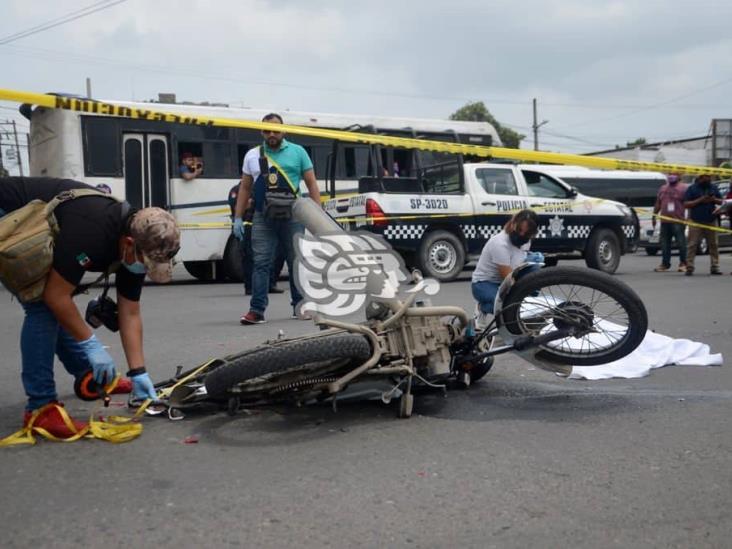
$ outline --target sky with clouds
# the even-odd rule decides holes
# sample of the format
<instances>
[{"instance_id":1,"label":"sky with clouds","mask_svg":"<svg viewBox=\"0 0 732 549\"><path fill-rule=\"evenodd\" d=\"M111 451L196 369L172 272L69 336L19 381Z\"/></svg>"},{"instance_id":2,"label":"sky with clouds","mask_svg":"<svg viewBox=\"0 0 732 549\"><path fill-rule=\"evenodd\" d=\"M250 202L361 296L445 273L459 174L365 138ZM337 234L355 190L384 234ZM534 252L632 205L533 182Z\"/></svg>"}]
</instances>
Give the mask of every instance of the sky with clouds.
<instances>
[{"instance_id":1,"label":"sky with clouds","mask_svg":"<svg viewBox=\"0 0 732 549\"><path fill-rule=\"evenodd\" d=\"M563 0L559 1L401 0L277 0L128 0L83 18L4 44L2 39L100 2L71 0L65 2L2 0L0 27L0 88L85 94L85 77L91 77L93 94L98 99L149 100L161 92L175 92L179 100L212 101L281 111L290 110L445 118L468 101L484 101L499 122L531 136L532 98L538 98L539 121L549 120L540 130L541 149L581 153L608 148L642 137L653 142L708 134L711 118L732 118L732 2L704 0ZM11 103L0 103L0 121L16 119L23 130L28 126ZM521 146L531 149L533 142L529 136Z\"/></svg>"}]
</instances>

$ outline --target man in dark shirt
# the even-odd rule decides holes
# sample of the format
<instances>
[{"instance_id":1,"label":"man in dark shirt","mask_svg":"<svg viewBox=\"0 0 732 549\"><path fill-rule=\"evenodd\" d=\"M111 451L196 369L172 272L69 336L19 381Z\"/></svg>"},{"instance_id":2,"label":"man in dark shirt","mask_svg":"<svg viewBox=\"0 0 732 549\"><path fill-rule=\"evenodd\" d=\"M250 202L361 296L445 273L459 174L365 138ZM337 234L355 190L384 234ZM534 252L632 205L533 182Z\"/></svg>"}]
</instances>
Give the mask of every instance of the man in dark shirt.
<instances>
[{"instance_id":1,"label":"man in dark shirt","mask_svg":"<svg viewBox=\"0 0 732 549\"><path fill-rule=\"evenodd\" d=\"M35 410L42 409L34 424L61 438L67 438L73 433L63 422L59 413L53 373L54 355L58 356L67 371L78 379L91 370L98 385L108 386L117 377L114 361L83 319L72 299L85 273L114 271L118 302L118 317L121 340L129 366L127 388L137 398L157 398L152 382L145 370L142 340L142 324L139 301L146 272L154 282L170 281L173 257L179 249L180 233L173 216L159 208L146 208L138 211L130 210L112 197L86 196L61 203L54 211L60 230L55 240L52 266L47 278L41 301L24 304L25 317L21 332L22 380L28 399L25 418L26 424ZM73 180L13 177L0 179L0 217L36 199L48 202L62 191L92 187ZM77 430L83 428L83 423L75 422Z\"/></svg>"},{"instance_id":2,"label":"man in dark shirt","mask_svg":"<svg viewBox=\"0 0 732 549\"><path fill-rule=\"evenodd\" d=\"M697 248L702 239L706 239L710 257L710 274L715 275L722 275L719 266L719 258L717 232L709 227L716 224L716 218L714 212L716 206L722 203L722 198L717 186L712 184L710 175L700 175L687 190L684 197L684 206L689 212L689 219L696 224L707 226L705 227L691 225L688 230L687 263L686 275L691 277L694 273L694 264Z\"/></svg>"}]
</instances>

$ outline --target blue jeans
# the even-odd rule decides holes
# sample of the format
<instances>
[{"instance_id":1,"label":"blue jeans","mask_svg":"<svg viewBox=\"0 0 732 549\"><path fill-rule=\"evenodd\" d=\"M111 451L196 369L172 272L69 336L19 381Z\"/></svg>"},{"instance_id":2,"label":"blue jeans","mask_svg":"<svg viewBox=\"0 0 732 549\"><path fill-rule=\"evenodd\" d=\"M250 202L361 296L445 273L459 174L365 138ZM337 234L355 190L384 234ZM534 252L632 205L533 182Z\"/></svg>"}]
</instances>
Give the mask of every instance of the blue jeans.
<instances>
[{"instance_id":1,"label":"blue jeans","mask_svg":"<svg viewBox=\"0 0 732 549\"><path fill-rule=\"evenodd\" d=\"M471 283L471 291L474 298L478 303L481 312L485 314L494 314L494 302L501 284L496 282L488 281L480 281ZM518 278L519 279L529 273L534 272L540 269L541 265L533 263L530 267L522 271Z\"/></svg>"},{"instance_id":2,"label":"blue jeans","mask_svg":"<svg viewBox=\"0 0 732 549\"><path fill-rule=\"evenodd\" d=\"M472 295L477 302L482 313L487 314L493 314L495 300L500 284L492 281L480 281L471 283Z\"/></svg>"},{"instance_id":3,"label":"blue jeans","mask_svg":"<svg viewBox=\"0 0 732 549\"><path fill-rule=\"evenodd\" d=\"M303 299L294 283L294 246L293 239L295 234L303 232L303 225L291 220L267 220L262 212L255 212L252 227L252 246L254 263L252 277L252 297L250 303L250 310L263 315L268 305L268 292L270 285L272 267L279 243L284 246L289 275L291 298L291 305L295 306Z\"/></svg>"},{"instance_id":4,"label":"blue jeans","mask_svg":"<svg viewBox=\"0 0 732 549\"><path fill-rule=\"evenodd\" d=\"M22 381L28 400L26 409L34 410L52 401L57 400L57 396L54 379L54 354L58 356L67 371L74 377L79 377L92 368L76 340L62 328L49 308L42 302L22 304L25 314L20 340L22 372ZM0 217L4 216L6 212L0 208Z\"/></svg>"},{"instance_id":5,"label":"blue jeans","mask_svg":"<svg viewBox=\"0 0 732 549\"><path fill-rule=\"evenodd\" d=\"M668 268L671 266L671 249L672 239L675 238L679 251L679 259L680 263L686 263L687 257L687 246L684 225L676 223L662 223L660 227L660 238L662 254L662 265Z\"/></svg>"},{"instance_id":6,"label":"blue jeans","mask_svg":"<svg viewBox=\"0 0 732 549\"><path fill-rule=\"evenodd\" d=\"M54 355L58 356L66 370L76 379L92 368L76 340L62 328L49 308L42 302L22 304L25 311L25 316L21 331L20 343L22 360L22 382L28 399L27 410L33 410L57 399L54 377Z\"/></svg>"}]
</instances>

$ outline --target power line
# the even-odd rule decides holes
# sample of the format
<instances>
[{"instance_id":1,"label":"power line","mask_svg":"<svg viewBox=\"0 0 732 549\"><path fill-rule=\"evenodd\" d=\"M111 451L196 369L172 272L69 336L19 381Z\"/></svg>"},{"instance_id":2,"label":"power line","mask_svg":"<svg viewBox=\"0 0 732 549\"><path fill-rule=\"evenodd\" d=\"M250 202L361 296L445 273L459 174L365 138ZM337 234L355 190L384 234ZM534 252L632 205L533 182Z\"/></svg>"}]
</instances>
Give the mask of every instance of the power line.
<instances>
[{"instance_id":1,"label":"power line","mask_svg":"<svg viewBox=\"0 0 732 549\"><path fill-rule=\"evenodd\" d=\"M328 88L283 82L247 79L204 73L196 70L167 66L136 64L116 59L38 48L11 46L7 49L15 49L20 55L40 59L82 63L91 63L104 66L139 70L156 74L172 74L207 80L217 80L240 84L289 88L313 91L365 95L444 101L468 102L477 101L476 97L405 93L397 91L347 88ZM649 108L649 105L617 104L603 104L575 102L571 103L561 102L555 103L542 101L542 106L566 108L609 110L620 110L630 108ZM500 104L526 106L530 105L530 98L523 100L494 97L481 100L489 105ZM679 105L674 108L691 109L714 108L714 105ZM225 101L230 104L236 101ZM531 130L526 127L521 129Z\"/></svg>"},{"instance_id":2,"label":"power line","mask_svg":"<svg viewBox=\"0 0 732 549\"><path fill-rule=\"evenodd\" d=\"M589 120L584 122L571 124L564 127L577 127L599 122L609 121L627 117L642 112L649 110L658 109L689 97L727 84L732 83L732 78L728 78L709 85L675 97L665 101L652 105L635 109L615 116L605 118Z\"/></svg>"},{"instance_id":3,"label":"power line","mask_svg":"<svg viewBox=\"0 0 732 549\"><path fill-rule=\"evenodd\" d=\"M128 0L112 0L114 1L105 0L67 14L58 18L51 20L36 26L2 38L0 38L0 45L4 45L9 43L41 32L76 20L106 9L127 1Z\"/></svg>"}]
</instances>

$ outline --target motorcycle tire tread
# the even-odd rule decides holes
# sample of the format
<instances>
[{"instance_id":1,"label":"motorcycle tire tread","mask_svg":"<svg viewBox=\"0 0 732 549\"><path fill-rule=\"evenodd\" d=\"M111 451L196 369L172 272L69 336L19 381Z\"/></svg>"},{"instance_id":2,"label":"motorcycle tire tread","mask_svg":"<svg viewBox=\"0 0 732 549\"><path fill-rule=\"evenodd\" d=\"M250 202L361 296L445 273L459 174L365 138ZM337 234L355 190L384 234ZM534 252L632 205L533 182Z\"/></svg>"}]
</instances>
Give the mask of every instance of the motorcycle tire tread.
<instances>
[{"instance_id":1,"label":"motorcycle tire tread","mask_svg":"<svg viewBox=\"0 0 732 549\"><path fill-rule=\"evenodd\" d=\"M320 337L301 339L264 345L256 348L251 352L241 355L236 355L206 376L205 383L207 394L214 398L227 398L233 386L248 380L273 373L285 372L290 369L300 368L310 363L314 364L329 360L351 359L355 362L363 363L370 357L372 352L368 341L363 335L347 334L331 334Z\"/></svg>"}]
</instances>

